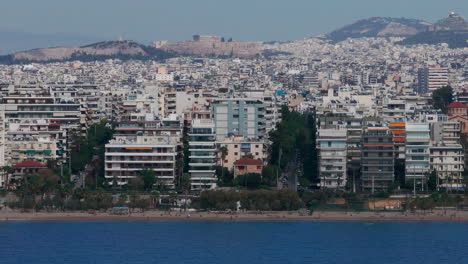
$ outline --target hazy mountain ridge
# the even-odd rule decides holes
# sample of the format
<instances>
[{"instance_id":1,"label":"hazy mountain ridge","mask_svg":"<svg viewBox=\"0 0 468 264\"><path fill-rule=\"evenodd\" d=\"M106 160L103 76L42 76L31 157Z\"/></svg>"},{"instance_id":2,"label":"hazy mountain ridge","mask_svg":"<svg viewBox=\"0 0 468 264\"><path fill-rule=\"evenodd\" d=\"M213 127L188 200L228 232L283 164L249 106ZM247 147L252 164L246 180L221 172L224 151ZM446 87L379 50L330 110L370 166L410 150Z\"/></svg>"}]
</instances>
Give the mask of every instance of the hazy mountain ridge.
<instances>
[{"instance_id":1,"label":"hazy mountain ridge","mask_svg":"<svg viewBox=\"0 0 468 264\"><path fill-rule=\"evenodd\" d=\"M334 31L326 35L326 37L334 42L339 42L351 38L374 37L401 37L414 35L420 32L427 30L432 24L422 20L415 19L380 17L371 17L373 18L363 19Z\"/></svg>"},{"instance_id":2,"label":"hazy mountain ridge","mask_svg":"<svg viewBox=\"0 0 468 264\"><path fill-rule=\"evenodd\" d=\"M427 44L435 45L443 43L447 43L450 48L463 48L468 47L468 22L461 16L455 13L451 12L448 17L441 19L426 31L417 34L407 38L398 44L404 45Z\"/></svg>"},{"instance_id":3,"label":"hazy mountain ridge","mask_svg":"<svg viewBox=\"0 0 468 264\"><path fill-rule=\"evenodd\" d=\"M159 60L173 57L173 54L162 50L140 44L133 41L125 40L127 41L105 41L79 47L57 47L38 49L19 52L4 56L0 56L0 63L7 64L11 64L37 62L48 62L71 61L75 60L88 61L111 59L117 59L128 60L133 59L142 60L146 60L150 59Z\"/></svg>"}]
</instances>

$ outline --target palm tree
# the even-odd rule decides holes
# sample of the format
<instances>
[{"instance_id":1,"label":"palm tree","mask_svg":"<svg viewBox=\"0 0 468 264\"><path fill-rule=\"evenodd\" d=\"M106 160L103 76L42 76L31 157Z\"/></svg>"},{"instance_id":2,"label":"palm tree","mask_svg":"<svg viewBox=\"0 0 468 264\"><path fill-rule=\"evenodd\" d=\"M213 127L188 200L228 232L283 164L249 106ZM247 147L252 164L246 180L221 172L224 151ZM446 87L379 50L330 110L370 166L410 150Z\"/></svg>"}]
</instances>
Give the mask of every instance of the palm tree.
<instances>
[{"instance_id":1,"label":"palm tree","mask_svg":"<svg viewBox=\"0 0 468 264\"><path fill-rule=\"evenodd\" d=\"M8 189L9 181L9 175L13 173L14 171L12 167L10 166L2 166L0 169L2 172L4 180L5 187L3 188Z\"/></svg>"},{"instance_id":2,"label":"palm tree","mask_svg":"<svg viewBox=\"0 0 468 264\"><path fill-rule=\"evenodd\" d=\"M176 161L175 167L176 165L177 171L178 181L177 181L180 186L181 184L181 183L183 172L184 166L185 166L183 157L181 157L179 156Z\"/></svg>"},{"instance_id":3,"label":"palm tree","mask_svg":"<svg viewBox=\"0 0 468 264\"><path fill-rule=\"evenodd\" d=\"M224 180L224 161L226 157L228 154L228 150L226 146L222 146L220 147L221 159L221 171L223 182Z\"/></svg>"},{"instance_id":4,"label":"palm tree","mask_svg":"<svg viewBox=\"0 0 468 264\"><path fill-rule=\"evenodd\" d=\"M187 194L191 187L191 179L189 174L188 173L184 173L182 178L181 181L180 186L181 188L184 192L185 197L184 200L184 209L186 212L187 208Z\"/></svg>"}]
</instances>

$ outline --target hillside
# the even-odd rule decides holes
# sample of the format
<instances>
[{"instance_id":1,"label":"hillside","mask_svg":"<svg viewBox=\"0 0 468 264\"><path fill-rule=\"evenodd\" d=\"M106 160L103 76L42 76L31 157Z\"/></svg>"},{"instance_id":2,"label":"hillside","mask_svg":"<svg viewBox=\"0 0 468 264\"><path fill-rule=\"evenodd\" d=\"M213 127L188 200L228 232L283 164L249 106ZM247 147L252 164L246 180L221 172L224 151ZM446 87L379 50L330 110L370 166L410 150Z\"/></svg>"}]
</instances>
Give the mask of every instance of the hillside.
<instances>
[{"instance_id":1,"label":"hillside","mask_svg":"<svg viewBox=\"0 0 468 264\"><path fill-rule=\"evenodd\" d=\"M151 59L160 60L172 57L171 53L158 49L149 46L145 46L132 41L106 41L79 47L57 47L31 50L19 52L4 56L0 56L0 64L12 64L38 62L54 62L80 60L81 61L90 61L111 59L132 60L130 59L143 60Z\"/></svg>"},{"instance_id":2,"label":"hillside","mask_svg":"<svg viewBox=\"0 0 468 264\"><path fill-rule=\"evenodd\" d=\"M335 42L339 42L347 39L348 38L377 37L393 37L410 36L426 30L432 24L421 20L401 18L392 18L375 17L367 19L363 19L327 34L327 38Z\"/></svg>"},{"instance_id":3,"label":"hillside","mask_svg":"<svg viewBox=\"0 0 468 264\"><path fill-rule=\"evenodd\" d=\"M448 17L444 18L440 20L431 27L430 27L428 31L422 32L415 35L411 36L400 42L397 44L405 45L426 44L430 44L434 45L442 43L447 43L450 48L463 48L468 47L468 22L464 18L459 15L455 13L451 12Z\"/></svg>"}]
</instances>

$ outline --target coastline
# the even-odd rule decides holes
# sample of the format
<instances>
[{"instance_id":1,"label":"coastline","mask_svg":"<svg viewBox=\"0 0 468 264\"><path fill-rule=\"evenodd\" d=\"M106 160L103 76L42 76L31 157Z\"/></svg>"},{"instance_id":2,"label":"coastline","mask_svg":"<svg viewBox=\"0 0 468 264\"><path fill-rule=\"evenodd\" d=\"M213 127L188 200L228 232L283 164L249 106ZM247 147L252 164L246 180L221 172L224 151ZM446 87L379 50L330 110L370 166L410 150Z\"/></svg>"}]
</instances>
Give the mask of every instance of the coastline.
<instances>
[{"instance_id":1,"label":"coastline","mask_svg":"<svg viewBox=\"0 0 468 264\"><path fill-rule=\"evenodd\" d=\"M266 221L276 222L291 221L305 221L316 222L320 221L353 222L459 222L468 223L468 212L464 211L445 211L441 210L432 212L419 212L415 213L405 212L351 212L321 211L315 212L311 215L306 214L302 214L296 211L292 212L264 212L260 213L250 212L237 213L219 212L178 212L156 211L148 211L141 213L133 213L130 215L114 215L99 212L94 214L86 212L18 212L14 211L8 212L0 212L0 222L31 221L39 222L44 221L147 221L210 221L233 222Z\"/></svg>"}]
</instances>

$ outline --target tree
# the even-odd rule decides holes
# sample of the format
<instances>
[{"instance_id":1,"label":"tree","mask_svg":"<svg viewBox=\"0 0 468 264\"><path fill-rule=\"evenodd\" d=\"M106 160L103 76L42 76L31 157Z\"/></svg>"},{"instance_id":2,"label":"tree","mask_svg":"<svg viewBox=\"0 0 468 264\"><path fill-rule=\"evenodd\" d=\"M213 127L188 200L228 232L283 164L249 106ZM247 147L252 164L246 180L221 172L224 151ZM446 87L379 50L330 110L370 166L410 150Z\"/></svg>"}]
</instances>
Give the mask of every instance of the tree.
<instances>
[{"instance_id":1,"label":"tree","mask_svg":"<svg viewBox=\"0 0 468 264\"><path fill-rule=\"evenodd\" d=\"M215 169L216 172L215 172L218 179L218 184L221 186L232 186L233 182L233 173L232 173L225 167L220 166L216 166Z\"/></svg>"},{"instance_id":2,"label":"tree","mask_svg":"<svg viewBox=\"0 0 468 264\"><path fill-rule=\"evenodd\" d=\"M182 192L183 190L184 194L184 209L186 212L187 206L187 195L189 191L191 188L191 178L189 174L190 173L184 173L180 182L180 187Z\"/></svg>"},{"instance_id":3,"label":"tree","mask_svg":"<svg viewBox=\"0 0 468 264\"><path fill-rule=\"evenodd\" d=\"M437 186L438 184L437 183L438 179L436 170L434 169L429 173L428 182L428 187L430 191L436 191L438 186Z\"/></svg>"},{"instance_id":4,"label":"tree","mask_svg":"<svg viewBox=\"0 0 468 264\"><path fill-rule=\"evenodd\" d=\"M12 167L10 166L4 166L0 167L0 172L1 170L4 181L4 188L7 189L8 189L9 181L9 177L14 171Z\"/></svg>"},{"instance_id":5,"label":"tree","mask_svg":"<svg viewBox=\"0 0 468 264\"><path fill-rule=\"evenodd\" d=\"M156 174L154 170L149 169L145 169L140 171L139 172L141 178L142 178L143 184L143 188L147 191L152 189L154 185L157 181Z\"/></svg>"},{"instance_id":6,"label":"tree","mask_svg":"<svg viewBox=\"0 0 468 264\"><path fill-rule=\"evenodd\" d=\"M272 165L266 165L262 170L262 183L269 186L273 186L277 184L276 180L279 174L280 174L280 170L278 166Z\"/></svg>"},{"instance_id":7,"label":"tree","mask_svg":"<svg viewBox=\"0 0 468 264\"><path fill-rule=\"evenodd\" d=\"M228 154L228 150L226 146L221 146L219 152L220 150L221 156L221 165L223 169L224 167L224 161ZM224 180L224 169L221 170L222 175L221 175Z\"/></svg>"},{"instance_id":8,"label":"tree","mask_svg":"<svg viewBox=\"0 0 468 264\"><path fill-rule=\"evenodd\" d=\"M254 189L259 187L261 183L261 175L257 173L246 173L248 174L239 175L235 180L236 185Z\"/></svg>"},{"instance_id":9,"label":"tree","mask_svg":"<svg viewBox=\"0 0 468 264\"><path fill-rule=\"evenodd\" d=\"M447 106L451 103L453 102L453 91L452 87L448 86L443 87L436 90L432 93L433 104L434 108L439 109L445 114L447 114L448 110Z\"/></svg>"},{"instance_id":10,"label":"tree","mask_svg":"<svg viewBox=\"0 0 468 264\"><path fill-rule=\"evenodd\" d=\"M141 177L136 177L129 180L128 185L131 189L136 190L140 190L144 187L144 183Z\"/></svg>"}]
</instances>

